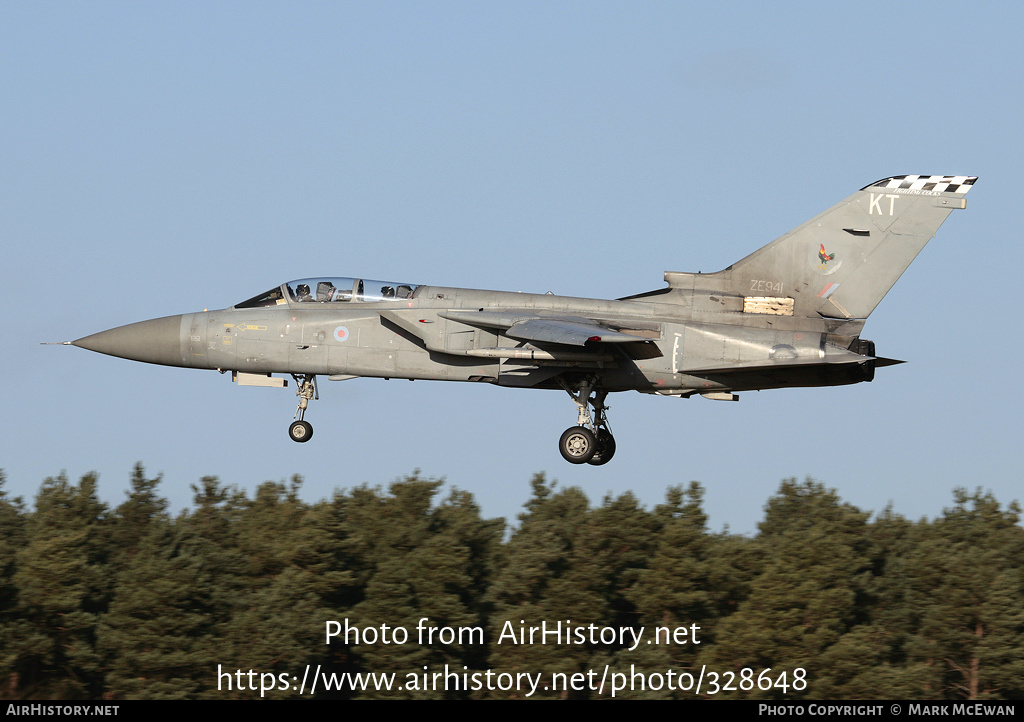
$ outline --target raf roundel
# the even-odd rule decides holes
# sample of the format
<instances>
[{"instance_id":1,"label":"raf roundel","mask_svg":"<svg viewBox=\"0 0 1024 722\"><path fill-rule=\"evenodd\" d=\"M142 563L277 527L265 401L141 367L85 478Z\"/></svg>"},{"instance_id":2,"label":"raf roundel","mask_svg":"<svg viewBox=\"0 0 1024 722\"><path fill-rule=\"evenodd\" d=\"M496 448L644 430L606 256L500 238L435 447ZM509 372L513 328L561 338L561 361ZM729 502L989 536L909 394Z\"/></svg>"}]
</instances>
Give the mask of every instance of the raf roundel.
<instances>
[{"instance_id":1,"label":"raf roundel","mask_svg":"<svg viewBox=\"0 0 1024 722\"><path fill-rule=\"evenodd\" d=\"M349 338L349 330L344 326L338 326L334 331L334 337L336 341L341 342L346 342Z\"/></svg>"}]
</instances>

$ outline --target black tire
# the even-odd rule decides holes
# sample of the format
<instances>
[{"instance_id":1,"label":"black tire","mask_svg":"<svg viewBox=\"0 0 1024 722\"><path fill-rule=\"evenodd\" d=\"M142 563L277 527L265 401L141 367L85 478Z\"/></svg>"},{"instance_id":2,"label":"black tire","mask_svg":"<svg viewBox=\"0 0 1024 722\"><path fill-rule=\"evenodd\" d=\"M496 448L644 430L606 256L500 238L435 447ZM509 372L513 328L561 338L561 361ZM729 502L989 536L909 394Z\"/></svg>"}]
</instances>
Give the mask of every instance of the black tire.
<instances>
[{"instance_id":1,"label":"black tire","mask_svg":"<svg viewBox=\"0 0 1024 722\"><path fill-rule=\"evenodd\" d=\"M588 428L581 426L577 426L567 429L561 436L559 442L559 449L561 454L566 461L575 464L587 463L594 455L597 450L597 441L594 435Z\"/></svg>"},{"instance_id":2,"label":"black tire","mask_svg":"<svg viewBox=\"0 0 1024 722\"><path fill-rule=\"evenodd\" d=\"M597 451L587 463L597 466L608 463L614 455L616 450L616 444L614 438L608 430L604 429L599 429L597 436Z\"/></svg>"},{"instance_id":3,"label":"black tire","mask_svg":"<svg viewBox=\"0 0 1024 722\"><path fill-rule=\"evenodd\" d=\"M307 442L313 436L313 428L308 422L302 421L294 421L289 428L289 436L293 441L301 443Z\"/></svg>"}]
</instances>

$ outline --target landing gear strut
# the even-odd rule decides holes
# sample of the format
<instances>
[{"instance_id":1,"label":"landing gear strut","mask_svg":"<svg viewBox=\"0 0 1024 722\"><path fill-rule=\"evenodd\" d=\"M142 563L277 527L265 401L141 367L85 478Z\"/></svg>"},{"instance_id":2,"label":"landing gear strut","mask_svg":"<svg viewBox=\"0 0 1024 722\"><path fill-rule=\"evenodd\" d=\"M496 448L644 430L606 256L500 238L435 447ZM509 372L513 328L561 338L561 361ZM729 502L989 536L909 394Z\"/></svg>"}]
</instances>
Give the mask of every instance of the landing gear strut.
<instances>
[{"instance_id":1,"label":"landing gear strut","mask_svg":"<svg viewBox=\"0 0 1024 722\"><path fill-rule=\"evenodd\" d=\"M293 423L289 426L289 435L293 441L303 443L309 440L313 434L313 426L304 420L304 414L309 401L319 398L315 375L296 375L292 375L297 387L296 393L300 400L298 404Z\"/></svg>"},{"instance_id":2,"label":"landing gear strut","mask_svg":"<svg viewBox=\"0 0 1024 722\"><path fill-rule=\"evenodd\" d=\"M607 415L608 408L604 403L608 392L604 390L593 391L598 379L594 377L587 377L573 385L559 378L562 387L572 398L578 409L578 425L567 429L562 435L559 441L559 450L564 459L575 464L588 463L592 465L602 465L610 461L615 452L616 446L608 424ZM589 406L593 406L594 414L590 413Z\"/></svg>"}]
</instances>

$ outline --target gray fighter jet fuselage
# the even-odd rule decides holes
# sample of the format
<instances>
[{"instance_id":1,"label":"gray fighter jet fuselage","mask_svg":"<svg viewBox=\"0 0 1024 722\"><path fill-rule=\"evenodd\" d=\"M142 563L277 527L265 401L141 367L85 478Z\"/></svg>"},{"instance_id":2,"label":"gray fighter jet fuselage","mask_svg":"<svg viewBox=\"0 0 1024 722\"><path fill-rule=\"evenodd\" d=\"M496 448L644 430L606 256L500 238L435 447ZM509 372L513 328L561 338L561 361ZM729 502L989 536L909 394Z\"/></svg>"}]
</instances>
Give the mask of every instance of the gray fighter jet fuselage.
<instances>
[{"instance_id":1,"label":"gray fighter jet fuselage","mask_svg":"<svg viewBox=\"0 0 1024 722\"><path fill-rule=\"evenodd\" d=\"M308 441L313 429L303 418L308 402L317 396L316 376L337 380L365 377L481 382L520 388L564 389L578 406L577 425L566 430L558 444L563 457L574 463L605 464L616 451L603 403L608 392L631 390L670 396L736 400L736 392L757 389L848 384L873 380L875 368L899 362L875 356L873 343L860 338L866 318L953 209L965 207L965 195L976 179L968 176L899 176L876 182L751 255L716 274L665 272L666 288L615 300L481 290L324 276L288 282L227 309L170 316L111 329L70 343L93 351L156 364L230 372L239 385L286 386L286 380L271 374L289 374L296 380L299 405L289 433L295 441Z\"/></svg>"}]
</instances>

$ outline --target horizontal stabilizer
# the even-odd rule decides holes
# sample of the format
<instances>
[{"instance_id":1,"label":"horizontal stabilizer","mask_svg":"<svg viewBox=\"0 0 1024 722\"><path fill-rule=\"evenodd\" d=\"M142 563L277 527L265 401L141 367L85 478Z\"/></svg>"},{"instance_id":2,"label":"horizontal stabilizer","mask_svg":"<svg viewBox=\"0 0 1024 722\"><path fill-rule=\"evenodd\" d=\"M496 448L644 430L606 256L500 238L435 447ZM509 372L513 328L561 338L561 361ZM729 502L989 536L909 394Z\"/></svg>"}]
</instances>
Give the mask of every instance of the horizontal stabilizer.
<instances>
[{"instance_id":1,"label":"horizontal stabilizer","mask_svg":"<svg viewBox=\"0 0 1024 722\"><path fill-rule=\"evenodd\" d=\"M896 365L905 363L905 361L901 360L882 357L875 357L875 367L882 367Z\"/></svg>"}]
</instances>

